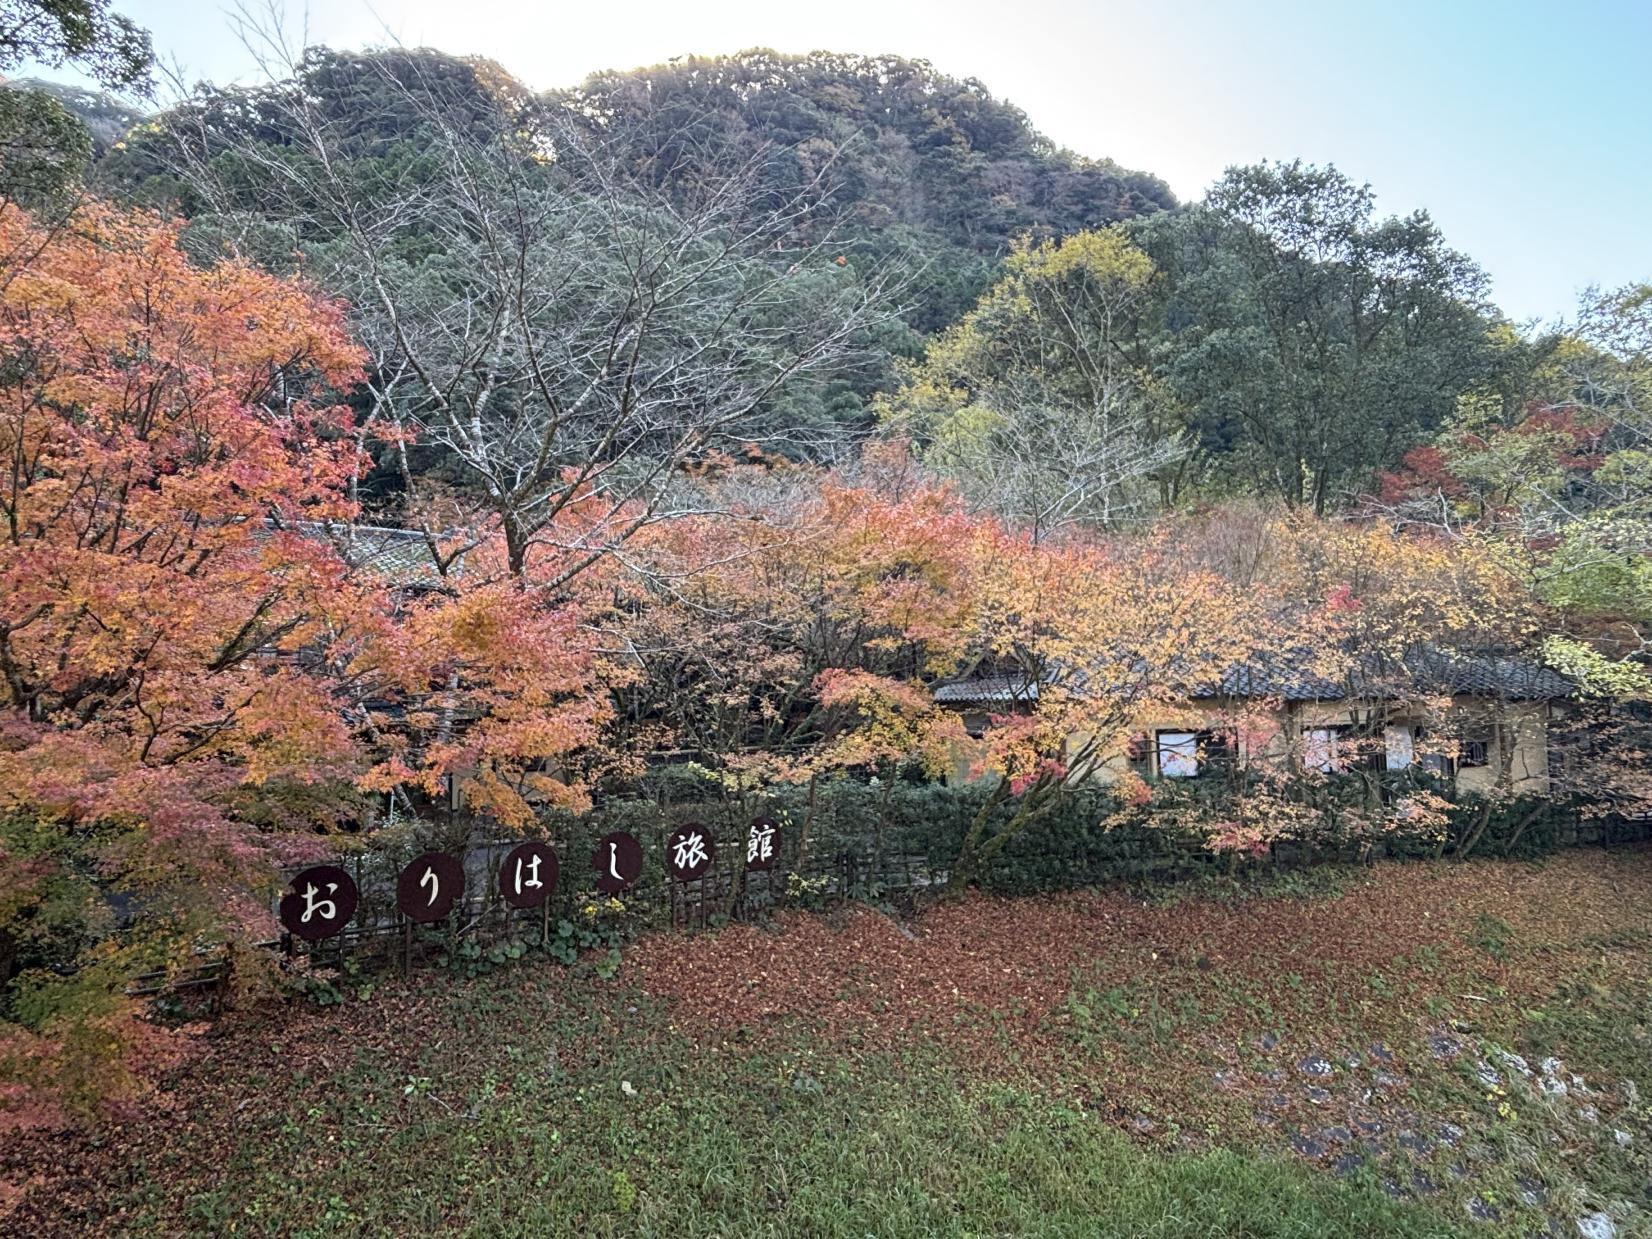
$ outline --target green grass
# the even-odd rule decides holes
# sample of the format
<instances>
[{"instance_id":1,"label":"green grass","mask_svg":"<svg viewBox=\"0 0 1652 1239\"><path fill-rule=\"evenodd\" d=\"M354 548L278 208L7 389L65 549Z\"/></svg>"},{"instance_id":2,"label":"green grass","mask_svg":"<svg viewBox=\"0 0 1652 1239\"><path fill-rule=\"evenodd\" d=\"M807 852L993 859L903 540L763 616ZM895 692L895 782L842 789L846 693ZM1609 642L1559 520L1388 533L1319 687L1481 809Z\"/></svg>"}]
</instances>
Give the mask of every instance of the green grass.
<instances>
[{"instance_id":1,"label":"green grass","mask_svg":"<svg viewBox=\"0 0 1652 1239\"><path fill-rule=\"evenodd\" d=\"M1170 901L1101 900L1093 929L1073 929L1070 909L1020 904L1022 939L999 943L952 909L882 956L876 927L802 919L774 940L762 988L746 972L772 946L768 935L737 932L639 944L625 953L640 975L593 954L566 970L529 955L466 980L430 967L403 978L349 974L311 992L332 1006L249 1007L221 1027L169 1089L174 1102L114 1130L0 1154L0 1178L29 1186L18 1234L889 1236L974 1235L1323 1236L1575 1233L1578 1218L1605 1211L1623 1236L1642 1233L1652 1158L1652 878L1638 854L1557 862L1543 875L1483 866L1375 871L1347 890L1219 889ZM925 1019L910 1021L901 986L923 991ZM967 910L996 927L1004 906L983 900ZM1023 977L1056 990L1042 1003Z\"/></svg>"},{"instance_id":2,"label":"green grass","mask_svg":"<svg viewBox=\"0 0 1652 1239\"><path fill-rule=\"evenodd\" d=\"M254 1096L258 1110L237 1118L232 1139L216 1146L198 1136L149 1149L108 1190L134 1232L330 1234L923 1236L944 1235L1312 1236L1435 1235L1454 1233L1440 1215L1388 1198L1374 1182L1333 1178L1278 1158L1229 1150L1177 1151L1134 1143L1104 1116L1037 1091L969 1081L935 1055L831 1054L785 1032L759 1042L695 1048L622 986L585 986L551 994L506 974L442 991L422 1019L421 1048L401 1056L339 1049L331 1071L308 1071L272 1092L261 1065L220 1088L222 1106Z\"/></svg>"}]
</instances>

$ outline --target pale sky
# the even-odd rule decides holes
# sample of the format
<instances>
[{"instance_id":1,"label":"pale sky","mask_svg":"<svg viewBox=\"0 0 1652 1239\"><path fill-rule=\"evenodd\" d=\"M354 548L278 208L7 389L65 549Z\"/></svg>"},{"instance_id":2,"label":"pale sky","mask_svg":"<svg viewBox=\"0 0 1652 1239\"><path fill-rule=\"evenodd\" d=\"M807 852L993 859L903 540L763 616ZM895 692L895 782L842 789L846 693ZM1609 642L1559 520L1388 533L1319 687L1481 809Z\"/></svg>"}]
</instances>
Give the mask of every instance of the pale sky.
<instances>
[{"instance_id":1,"label":"pale sky","mask_svg":"<svg viewBox=\"0 0 1652 1239\"><path fill-rule=\"evenodd\" d=\"M356 48L393 42L490 57L537 90L576 83L590 71L763 46L797 54L816 49L922 57L953 76L973 76L1026 111L1036 127L1065 147L1160 175L1183 200L1197 198L1227 165L1277 158L1328 162L1375 188L1383 213L1428 208L1452 244L1478 261L1493 278L1493 297L1516 321L1568 315L1582 287L1652 279L1652 136L1652 0L1367 2L1160 0L923 4L882 1L727 3L686 0L526 4L495 0L341 0L307 9L302 0L273 0L312 41ZM113 7L151 30L163 59L180 61L191 79L229 80L253 75L223 7L184 0L115 0Z\"/></svg>"}]
</instances>

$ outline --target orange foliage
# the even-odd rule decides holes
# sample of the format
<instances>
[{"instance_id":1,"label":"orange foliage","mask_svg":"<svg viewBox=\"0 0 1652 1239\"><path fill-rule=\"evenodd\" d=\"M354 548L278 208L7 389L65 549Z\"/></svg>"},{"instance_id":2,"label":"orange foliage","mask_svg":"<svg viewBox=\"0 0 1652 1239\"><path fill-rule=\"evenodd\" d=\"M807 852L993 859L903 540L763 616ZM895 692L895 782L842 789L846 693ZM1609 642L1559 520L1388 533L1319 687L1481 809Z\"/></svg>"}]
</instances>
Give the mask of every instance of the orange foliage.
<instances>
[{"instance_id":1,"label":"orange foliage","mask_svg":"<svg viewBox=\"0 0 1652 1239\"><path fill-rule=\"evenodd\" d=\"M498 535L485 527L468 534L464 569L419 596L348 564L318 531L355 518L346 486L359 465L351 411L338 397L360 378L361 353L348 337L341 308L305 285L230 260L203 270L185 260L172 225L91 205L58 230L44 230L14 208L0 209L0 418L0 820L37 823L0 852L0 885L16 896L0 909L0 942L46 915L47 891L89 868L101 886L132 895L142 916L124 933L93 932L72 984L33 980L27 1025L7 1025L0 1054L16 1075L59 1075L60 1047L79 1041L108 1050L105 1095L125 1091L117 1059L138 1049L123 988L132 970L217 935L267 935L276 866L326 849L314 828L352 814L349 791L474 772L478 804L512 826L527 824L531 794L579 807L584 780L565 758L596 741L607 709L580 599L505 577ZM295 808L283 788L309 788Z\"/></svg>"}]
</instances>

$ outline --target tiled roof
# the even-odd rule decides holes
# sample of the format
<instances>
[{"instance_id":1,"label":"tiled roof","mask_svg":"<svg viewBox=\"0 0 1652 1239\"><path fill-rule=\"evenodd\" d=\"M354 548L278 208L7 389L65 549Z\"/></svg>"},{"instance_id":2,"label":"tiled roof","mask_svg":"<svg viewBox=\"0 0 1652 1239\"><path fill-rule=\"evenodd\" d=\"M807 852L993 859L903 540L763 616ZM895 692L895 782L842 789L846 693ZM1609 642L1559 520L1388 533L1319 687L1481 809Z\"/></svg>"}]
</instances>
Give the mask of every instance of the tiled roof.
<instances>
[{"instance_id":1,"label":"tiled roof","mask_svg":"<svg viewBox=\"0 0 1652 1239\"><path fill-rule=\"evenodd\" d=\"M1428 691L1444 694L1495 697L1528 700L1556 699L1572 695L1577 690L1572 681L1552 669L1523 657L1507 654L1452 655L1442 651L1425 651L1407 660L1416 681Z\"/></svg>"},{"instance_id":2,"label":"tiled roof","mask_svg":"<svg viewBox=\"0 0 1652 1239\"><path fill-rule=\"evenodd\" d=\"M1456 654L1435 650L1416 650L1395 663L1373 658L1356 660L1345 679L1333 679L1303 668L1310 660L1305 650L1300 658L1281 656L1229 668L1206 688L1193 694L1199 699L1276 697L1290 701L1336 700L1346 698L1392 698L1405 692L1525 700L1555 699L1572 695L1575 686L1560 674L1529 659L1507 653ZM934 700L946 704L1002 704L1037 701L1039 686L1023 677L981 675L945 682L934 689ZM1080 676L1067 676L1067 687L1080 690Z\"/></svg>"},{"instance_id":3,"label":"tiled roof","mask_svg":"<svg viewBox=\"0 0 1652 1239\"><path fill-rule=\"evenodd\" d=\"M1023 677L996 675L982 675L940 683L934 690L934 701L947 704L1007 704L1021 701L1034 702L1038 697L1038 684Z\"/></svg>"},{"instance_id":4,"label":"tiled roof","mask_svg":"<svg viewBox=\"0 0 1652 1239\"><path fill-rule=\"evenodd\" d=\"M404 586L438 586L443 579L432 556L426 536L422 531L365 525L329 525L316 522L302 522L292 526L297 532L330 543L351 566L380 574L392 584ZM459 574L461 565L456 563L449 567L449 576Z\"/></svg>"}]
</instances>

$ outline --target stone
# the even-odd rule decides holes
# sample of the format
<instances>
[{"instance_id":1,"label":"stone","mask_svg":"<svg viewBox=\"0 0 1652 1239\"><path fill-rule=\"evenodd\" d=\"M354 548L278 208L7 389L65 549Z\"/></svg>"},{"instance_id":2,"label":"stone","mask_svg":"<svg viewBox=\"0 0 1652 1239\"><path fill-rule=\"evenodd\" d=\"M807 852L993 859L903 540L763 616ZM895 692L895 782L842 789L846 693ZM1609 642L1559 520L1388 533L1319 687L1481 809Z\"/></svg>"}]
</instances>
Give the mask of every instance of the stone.
<instances>
[{"instance_id":1,"label":"stone","mask_svg":"<svg viewBox=\"0 0 1652 1239\"><path fill-rule=\"evenodd\" d=\"M1325 1145L1316 1138L1302 1133L1292 1131L1288 1137L1290 1145L1297 1153L1306 1158L1317 1159L1324 1156L1328 1151Z\"/></svg>"},{"instance_id":2,"label":"stone","mask_svg":"<svg viewBox=\"0 0 1652 1239\"><path fill-rule=\"evenodd\" d=\"M1465 1209L1471 1217L1478 1221L1495 1222L1501 1217L1500 1211L1477 1196L1465 1203Z\"/></svg>"},{"instance_id":3,"label":"stone","mask_svg":"<svg viewBox=\"0 0 1652 1239\"><path fill-rule=\"evenodd\" d=\"M1441 1142L1448 1146L1454 1146L1464 1136L1464 1129L1450 1122L1441 1121L1437 1126L1437 1133Z\"/></svg>"},{"instance_id":4,"label":"stone","mask_svg":"<svg viewBox=\"0 0 1652 1239\"><path fill-rule=\"evenodd\" d=\"M1499 1060L1506 1069L1514 1071L1523 1076L1530 1077L1532 1070L1526 1059L1519 1055L1508 1051L1501 1051L1498 1055Z\"/></svg>"},{"instance_id":5,"label":"stone","mask_svg":"<svg viewBox=\"0 0 1652 1239\"><path fill-rule=\"evenodd\" d=\"M1316 1078L1327 1078L1334 1074L1334 1066L1329 1060L1322 1056L1314 1055L1300 1061L1297 1065L1298 1072Z\"/></svg>"},{"instance_id":6,"label":"stone","mask_svg":"<svg viewBox=\"0 0 1652 1239\"><path fill-rule=\"evenodd\" d=\"M1347 1152L1338 1156L1331 1164L1332 1172L1340 1176L1352 1175L1362 1168L1365 1163L1364 1156L1356 1152Z\"/></svg>"},{"instance_id":7,"label":"stone","mask_svg":"<svg viewBox=\"0 0 1652 1239\"><path fill-rule=\"evenodd\" d=\"M1487 1062L1480 1060L1474 1067L1475 1076L1482 1086L1489 1089L1499 1086L1502 1082L1502 1076Z\"/></svg>"},{"instance_id":8,"label":"stone","mask_svg":"<svg viewBox=\"0 0 1652 1239\"><path fill-rule=\"evenodd\" d=\"M1279 1038L1271 1031L1262 1034L1256 1041L1256 1046L1264 1052L1271 1052L1279 1046Z\"/></svg>"},{"instance_id":9,"label":"stone","mask_svg":"<svg viewBox=\"0 0 1652 1239\"><path fill-rule=\"evenodd\" d=\"M1372 1058L1385 1063L1390 1063L1394 1061L1394 1055L1383 1042L1374 1042L1368 1048L1368 1053Z\"/></svg>"},{"instance_id":10,"label":"stone","mask_svg":"<svg viewBox=\"0 0 1652 1239\"><path fill-rule=\"evenodd\" d=\"M1436 1058L1448 1058L1455 1057L1463 1051L1463 1044L1459 1039L1444 1033L1437 1032L1429 1035L1428 1042L1431 1051Z\"/></svg>"},{"instance_id":11,"label":"stone","mask_svg":"<svg viewBox=\"0 0 1652 1239\"><path fill-rule=\"evenodd\" d=\"M1584 1239L1615 1239L1617 1232L1616 1224L1606 1212L1596 1212L1577 1219L1576 1224L1579 1235Z\"/></svg>"},{"instance_id":12,"label":"stone","mask_svg":"<svg viewBox=\"0 0 1652 1239\"><path fill-rule=\"evenodd\" d=\"M1421 1155L1427 1154L1432 1148L1432 1141L1427 1137L1412 1131L1401 1131L1395 1138L1395 1142L1401 1147L1410 1152Z\"/></svg>"},{"instance_id":13,"label":"stone","mask_svg":"<svg viewBox=\"0 0 1652 1239\"><path fill-rule=\"evenodd\" d=\"M1548 1193L1546 1187L1538 1180L1525 1176L1516 1176L1515 1182L1522 1202L1529 1206L1541 1205L1548 1199Z\"/></svg>"},{"instance_id":14,"label":"stone","mask_svg":"<svg viewBox=\"0 0 1652 1239\"><path fill-rule=\"evenodd\" d=\"M1332 1094L1325 1089L1314 1086L1307 1086L1304 1091L1305 1098L1314 1105L1322 1105L1328 1103L1332 1098Z\"/></svg>"}]
</instances>

